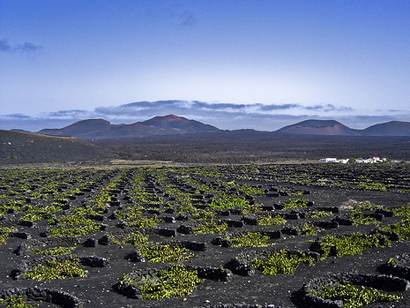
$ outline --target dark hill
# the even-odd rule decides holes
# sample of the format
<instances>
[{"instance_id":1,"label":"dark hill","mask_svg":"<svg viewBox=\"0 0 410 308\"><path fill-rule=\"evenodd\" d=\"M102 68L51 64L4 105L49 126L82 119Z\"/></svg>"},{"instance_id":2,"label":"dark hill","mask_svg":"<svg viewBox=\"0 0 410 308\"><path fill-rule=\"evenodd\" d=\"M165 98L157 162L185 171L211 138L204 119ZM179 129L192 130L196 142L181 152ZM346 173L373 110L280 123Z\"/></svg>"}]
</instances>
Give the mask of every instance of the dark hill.
<instances>
[{"instance_id":1,"label":"dark hill","mask_svg":"<svg viewBox=\"0 0 410 308\"><path fill-rule=\"evenodd\" d=\"M292 125L286 126L276 132L281 133L287 134L310 135L326 135L331 136L335 135L352 136L357 136L361 135L359 131L350 128L334 120L307 120Z\"/></svg>"},{"instance_id":2,"label":"dark hill","mask_svg":"<svg viewBox=\"0 0 410 308\"><path fill-rule=\"evenodd\" d=\"M182 132L190 133L201 132L215 132L219 130L219 129L213 126L209 125L193 120L189 120L183 117L179 117L174 115L169 115L165 116L157 116L153 118L146 121L140 123L144 125L149 125L162 128L169 129L176 129Z\"/></svg>"},{"instance_id":3,"label":"dark hill","mask_svg":"<svg viewBox=\"0 0 410 308\"><path fill-rule=\"evenodd\" d=\"M173 115L161 116L163 117L158 116L148 120L131 124L123 124L117 125L111 124L107 121L102 119L93 119L80 121L60 129L44 129L38 133L57 136L71 136L87 140L98 139L111 139L144 137L156 135L164 135L183 134L205 132L215 132L220 130L215 127L196 121Z\"/></svg>"},{"instance_id":4,"label":"dark hill","mask_svg":"<svg viewBox=\"0 0 410 308\"><path fill-rule=\"evenodd\" d=\"M103 119L88 119L86 120L82 120L60 129L46 129L39 131L40 134L44 134L58 136L69 136L80 137L80 138L89 134L97 134L108 129L114 126L109 122Z\"/></svg>"},{"instance_id":5,"label":"dark hill","mask_svg":"<svg viewBox=\"0 0 410 308\"><path fill-rule=\"evenodd\" d=\"M367 128L362 131L364 135L371 136L410 136L410 122L392 121L386 123L378 124L371 126Z\"/></svg>"},{"instance_id":6,"label":"dark hill","mask_svg":"<svg viewBox=\"0 0 410 308\"><path fill-rule=\"evenodd\" d=\"M76 138L68 137L47 136L33 133L19 132L14 131L0 130L0 164L14 164L34 162L83 161L99 158L105 158L113 156L105 151L85 141Z\"/></svg>"}]
</instances>

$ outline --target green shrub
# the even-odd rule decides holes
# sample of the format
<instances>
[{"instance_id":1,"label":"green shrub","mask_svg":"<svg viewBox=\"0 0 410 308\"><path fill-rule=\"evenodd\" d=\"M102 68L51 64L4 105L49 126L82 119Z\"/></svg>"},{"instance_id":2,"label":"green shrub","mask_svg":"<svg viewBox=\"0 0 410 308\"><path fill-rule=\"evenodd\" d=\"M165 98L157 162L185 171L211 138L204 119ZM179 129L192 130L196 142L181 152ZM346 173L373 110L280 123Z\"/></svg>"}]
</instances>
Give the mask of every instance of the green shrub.
<instances>
[{"instance_id":1,"label":"green shrub","mask_svg":"<svg viewBox=\"0 0 410 308\"><path fill-rule=\"evenodd\" d=\"M311 257L309 257L300 252L292 254L285 250L282 250L278 252L273 254L266 260L259 258L255 259L255 268L262 271L263 274L268 275L274 275L281 274L290 275L294 273L299 265L303 263L311 265L314 265L315 260Z\"/></svg>"},{"instance_id":2,"label":"green shrub","mask_svg":"<svg viewBox=\"0 0 410 308\"><path fill-rule=\"evenodd\" d=\"M227 223L217 224L219 223L213 222L207 222L209 223L202 224L194 229L194 233L197 234L221 234L226 232L228 226Z\"/></svg>"},{"instance_id":3,"label":"green shrub","mask_svg":"<svg viewBox=\"0 0 410 308\"><path fill-rule=\"evenodd\" d=\"M13 296L7 299L0 299L0 305L7 304L7 308L32 308L33 306L27 303L26 300L24 300L22 296Z\"/></svg>"},{"instance_id":4,"label":"green shrub","mask_svg":"<svg viewBox=\"0 0 410 308\"><path fill-rule=\"evenodd\" d=\"M285 203L284 204L284 208L285 210L296 209L303 208L307 207L308 201L304 198L300 198L295 200L289 199L289 202Z\"/></svg>"},{"instance_id":5,"label":"green shrub","mask_svg":"<svg viewBox=\"0 0 410 308\"><path fill-rule=\"evenodd\" d=\"M269 216L261 218L258 222L259 225L267 226L274 225L283 225L287 222L283 215L277 215L275 216Z\"/></svg>"},{"instance_id":6,"label":"green shrub","mask_svg":"<svg viewBox=\"0 0 410 308\"><path fill-rule=\"evenodd\" d=\"M406 240L410 240L410 219L406 219L397 223L386 226L383 227L382 230L385 231L397 233L401 238Z\"/></svg>"},{"instance_id":7,"label":"green shrub","mask_svg":"<svg viewBox=\"0 0 410 308\"><path fill-rule=\"evenodd\" d=\"M333 246L336 250L338 257L357 255L361 255L365 251L369 250L375 247L389 247L391 243L386 236L377 233L368 235L363 234L359 233L353 233L355 234L337 237L330 235L325 235L322 239L320 246L323 252L323 258L328 257Z\"/></svg>"},{"instance_id":8,"label":"green shrub","mask_svg":"<svg viewBox=\"0 0 410 308\"><path fill-rule=\"evenodd\" d=\"M83 236L87 235L92 234L100 230L100 226L93 224L88 224L90 225L81 226L61 227L55 228L50 230L50 236L60 237L65 236L72 236L74 237L79 236Z\"/></svg>"},{"instance_id":9,"label":"green shrub","mask_svg":"<svg viewBox=\"0 0 410 308\"><path fill-rule=\"evenodd\" d=\"M155 277L145 279L144 283L141 287L143 298L149 300L157 300L166 298L181 297L191 294L198 284L202 282L203 280L199 278L196 270L188 270L182 265L171 265L170 270L163 270L156 273ZM127 282L136 285L136 281L124 274L121 282Z\"/></svg>"},{"instance_id":10,"label":"green shrub","mask_svg":"<svg viewBox=\"0 0 410 308\"><path fill-rule=\"evenodd\" d=\"M64 247L60 246L58 247L54 247L47 250L38 250L40 249L34 250L34 254L37 255L48 255L52 256L61 255L65 255L69 254L75 250L77 248L75 247Z\"/></svg>"},{"instance_id":11,"label":"green shrub","mask_svg":"<svg viewBox=\"0 0 410 308\"><path fill-rule=\"evenodd\" d=\"M135 221L129 221L128 224L129 227L140 228L151 228L155 227L158 223L162 221L162 219L155 217L150 218L146 217L142 217Z\"/></svg>"},{"instance_id":12,"label":"green shrub","mask_svg":"<svg viewBox=\"0 0 410 308\"><path fill-rule=\"evenodd\" d=\"M307 218L317 219L318 218L324 218L329 217L333 215L333 212L327 211L314 211L307 215Z\"/></svg>"},{"instance_id":13,"label":"green shrub","mask_svg":"<svg viewBox=\"0 0 410 308\"><path fill-rule=\"evenodd\" d=\"M363 225L378 224L378 222L375 217L367 216L365 216L362 212L358 211L355 211L350 215L350 219L357 225Z\"/></svg>"},{"instance_id":14,"label":"green shrub","mask_svg":"<svg viewBox=\"0 0 410 308\"><path fill-rule=\"evenodd\" d=\"M303 236L304 235L309 236L313 235L316 235L318 231L316 227L311 223L306 222L302 224L297 226L297 228Z\"/></svg>"},{"instance_id":15,"label":"green shrub","mask_svg":"<svg viewBox=\"0 0 410 308\"><path fill-rule=\"evenodd\" d=\"M314 295L324 299L334 300L343 300L343 307L348 308L355 308L370 304L376 302L380 301L387 302L397 301L403 299L403 297L383 293L375 289L371 288L368 289L362 286L357 288L349 283L345 284L341 284L333 287L323 286L323 292L319 293L312 292Z\"/></svg>"},{"instance_id":16,"label":"green shrub","mask_svg":"<svg viewBox=\"0 0 410 308\"><path fill-rule=\"evenodd\" d=\"M260 234L261 233L258 232L254 233L249 233L243 236L239 237L232 238L231 241L233 247L264 247L269 246L269 236Z\"/></svg>"},{"instance_id":17,"label":"green shrub","mask_svg":"<svg viewBox=\"0 0 410 308\"><path fill-rule=\"evenodd\" d=\"M393 212L396 217L403 217L410 218L410 203L406 203L408 204L402 206L398 208L393 208Z\"/></svg>"},{"instance_id":18,"label":"green shrub","mask_svg":"<svg viewBox=\"0 0 410 308\"><path fill-rule=\"evenodd\" d=\"M87 271L80 268L79 258L74 258L62 261L57 261L56 259L52 258L53 259L47 260L45 264L41 264L36 267L31 271L25 272L25 277L28 279L32 279L40 281L46 280L63 279L77 277L86 277Z\"/></svg>"},{"instance_id":19,"label":"green shrub","mask_svg":"<svg viewBox=\"0 0 410 308\"><path fill-rule=\"evenodd\" d=\"M243 210L243 214L249 214L262 212L262 208L261 204L253 203L255 204L250 204L246 205L246 206Z\"/></svg>"},{"instance_id":20,"label":"green shrub","mask_svg":"<svg viewBox=\"0 0 410 308\"><path fill-rule=\"evenodd\" d=\"M0 234L0 245L2 245L6 244L7 238L8 240L9 235L7 233L5 234Z\"/></svg>"},{"instance_id":21,"label":"green shrub","mask_svg":"<svg viewBox=\"0 0 410 308\"><path fill-rule=\"evenodd\" d=\"M150 300L156 300L164 298L180 297L185 296L191 294L197 285L203 281L203 280L198 277L197 271L188 271L181 265L172 265L170 270L166 270L160 271L157 275L157 281L148 281L142 288L143 298Z\"/></svg>"},{"instance_id":22,"label":"green shrub","mask_svg":"<svg viewBox=\"0 0 410 308\"><path fill-rule=\"evenodd\" d=\"M132 232L126 236L123 242L117 242L120 244L126 244L130 245L141 246L145 245L149 243L148 238L148 236L141 234L143 233L137 232Z\"/></svg>"},{"instance_id":23,"label":"green shrub","mask_svg":"<svg viewBox=\"0 0 410 308\"><path fill-rule=\"evenodd\" d=\"M197 220L210 220L215 218L216 214L214 212L207 210L209 211L203 210L198 210L198 211L192 214L194 219Z\"/></svg>"},{"instance_id":24,"label":"green shrub","mask_svg":"<svg viewBox=\"0 0 410 308\"><path fill-rule=\"evenodd\" d=\"M177 245L161 245L157 246L144 246L138 250L147 260L147 261L155 263L162 262L172 262L176 261L178 262L187 259L192 258L194 255L190 253L188 249L184 248L181 248Z\"/></svg>"},{"instance_id":25,"label":"green shrub","mask_svg":"<svg viewBox=\"0 0 410 308\"><path fill-rule=\"evenodd\" d=\"M387 189L387 188L384 184L376 182L374 183L359 183L357 186L357 188L364 190L375 190L386 191Z\"/></svg>"}]
</instances>

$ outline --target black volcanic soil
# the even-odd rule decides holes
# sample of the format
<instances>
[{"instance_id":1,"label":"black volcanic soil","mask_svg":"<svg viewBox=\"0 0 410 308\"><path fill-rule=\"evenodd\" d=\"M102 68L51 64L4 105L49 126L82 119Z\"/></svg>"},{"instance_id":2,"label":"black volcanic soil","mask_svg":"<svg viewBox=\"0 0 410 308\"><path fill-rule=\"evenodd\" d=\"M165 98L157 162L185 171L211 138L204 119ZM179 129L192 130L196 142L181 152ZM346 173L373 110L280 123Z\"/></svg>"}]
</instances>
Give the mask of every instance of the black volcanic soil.
<instances>
[{"instance_id":1,"label":"black volcanic soil","mask_svg":"<svg viewBox=\"0 0 410 308\"><path fill-rule=\"evenodd\" d=\"M102 149L97 147L85 141L76 138L49 136L31 133L12 131L0 130L0 165L9 164L20 164L38 162L54 162L77 161L86 161L96 159L111 158L115 156Z\"/></svg>"},{"instance_id":2,"label":"black volcanic soil","mask_svg":"<svg viewBox=\"0 0 410 308\"><path fill-rule=\"evenodd\" d=\"M9 211L0 216L0 227L16 226L19 234L14 233L0 249L0 290L30 287L51 288L64 291L78 298L84 307L218 307L218 303L240 307L257 307L245 305L272 305L268 307L310 307L301 295L300 289L313 278L321 278L328 274L338 274L348 272L363 274L380 274L379 267L398 254L410 251L410 243L406 240L393 240L390 248L373 248L359 256L330 257L318 262L313 266L301 265L293 275L263 275L258 269L251 277L234 274L229 281L217 281L206 279L189 296L153 301L129 298L114 291L113 287L124 274L137 269L162 268L167 264L144 262L130 262L124 257L137 248L131 245L97 243L95 247L86 247L82 245L89 237L99 241L105 234L118 235L138 230L149 234L151 242L172 243L192 242L205 243L205 251L193 251L195 257L181 263L200 267L209 266L217 268L225 267L227 262L241 254L250 255L273 249L282 249L307 251L311 246L310 242L327 234L336 235L358 232L369 233L376 225L342 225L320 230L317 235L291 235L286 231L304 223L317 221L303 215L310 211L336 207L338 212L321 221L330 221L340 215L349 215L354 205L367 201L374 205L380 205L386 211L409 203L410 175L409 165L403 164L371 166L313 165L288 165L216 166L196 168L145 169L143 181L145 189L173 205L176 211L181 205L165 192L167 183L177 190L205 202L195 203L198 209L208 204L210 199L193 187L198 183L211 186L265 206L260 213L245 215L239 209L216 212L216 220L235 222L223 235L211 234L205 235L181 233L179 227L197 223L188 212L186 216L166 210L165 204L143 204L145 217L174 217L174 222L163 222L153 228L139 229L120 228L118 219L111 216L116 209L126 210L131 204L129 199L135 187L133 180L142 169L128 169L120 178L121 170L99 171L83 177L88 180L97 179L93 187L72 195L66 209L57 213L57 220L78 208L85 207L110 183L117 179L115 189L111 188L113 203L106 203L106 211L96 222L105 224L105 230L86 236L74 238L45 237L44 230L58 226L47 224L47 219L34 222L33 226L24 226L19 221L27 204L43 207L49 205L48 198L60 196L83 183L73 171L43 171L38 169L33 177L31 173L26 173L25 182L16 171L1 171L2 179L8 179L1 186L1 210L6 209L5 200L24 200L21 210ZM10 274L23 263L34 260L33 250L37 248L44 249L59 245L66 246L74 241L78 242L75 254L81 257L96 256L109 259L108 267L85 267L89 272L88 277L43 282L26 279L13 279ZM240 232L256 232L275 232L280 236L269 239L272 246L265 248L243 248L225 247L211 244L215 238L228 236ZM245 223L244 216L254 218L269 215L289 215L285 226L262 226ZM303 197L312 202L308 208L297 211L298 215L292 215L292 211L279 209L281 204ZM254 195L244 195L237 191L228 189L232 181L261 188L265 192ZM367 307L410 307L410 291L392 292L404 297L403 301L392 303L377 303ZM41 190L47 180L59 178L70 185L61 187L54 193ZM364 190L358 189L360 183L384 185L388 190ZM381 226L398 222L399 217L390 217L386 214L379 217ZM43 199L33 199L33 192L41 191L48 196ZM21 183L30 184L30 189L21 189ZM167 236L159 230L167 230L175 236ZM24 234L32 239L22 239ZM20 247L20 255L15 252ZM49 307L47 303L40 307Z\"/></svg>"},{"instance_id":3,"label":"black volcanic soil","mask_svg":"<svg viewBox=\"0 0 410 308\"><path fill-rule=\"evenodd\" d=\"M180 163L206 163L229 164L299 162L311 162L327 157L347 158L351 157L360 158L366 158L375 156L384 157L395 160L410 160L410 137L318 136L308 136L288 135L248 130L238 131L223 131L216 133L204 133L148 137L144 138L84 141L79 139L68 137L58 137L27 133L0 130L0 165L51 162L65 162L69 161L86 162L90 160L104 164L110 159L120 159L142 161L164 161Z\"/></svg>"},{"instance_id":4,"label":"black volcanic soil","mask_svg":"<svg viewBox=\"0 0 410 308\"><path fill-rule=\"evenodd\" d=\"M232 163L266 163L290 161L317 161L321 158L329 157L346 158L352 157L357 158L366 158L376 156L399 160L410 160L410 137L375 137L353 136L302 136L244 130L242 131L225 131L216 133L188 134L180 136L158 136L136 139L108 140L98 140L93 143L112 152L125 159L138 160L153 160L172 161L184 163L217 163L221 164Z\"/></svg>"}]
</instances>

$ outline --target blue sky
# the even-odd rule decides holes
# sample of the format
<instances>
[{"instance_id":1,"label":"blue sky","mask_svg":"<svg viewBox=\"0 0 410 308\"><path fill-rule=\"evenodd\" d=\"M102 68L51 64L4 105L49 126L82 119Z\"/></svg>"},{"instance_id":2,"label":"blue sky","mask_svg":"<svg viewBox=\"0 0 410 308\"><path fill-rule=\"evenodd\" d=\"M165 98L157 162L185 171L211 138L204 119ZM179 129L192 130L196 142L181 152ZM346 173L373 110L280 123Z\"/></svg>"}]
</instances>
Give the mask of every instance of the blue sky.
<instances>
[{"instance_id":1,"label":"blue sky","mask_svg":"<svg viewBox=\"0 0 410 308\"><path fill-rule=\"evenodd\" d=\"M113 123L131 123L170 113L198 120L225 129L251 128L270 131L310 118L323 119L335 119L353 128L364 128L373 124L395 120L410 121L410 0L272 0L248 1L192 0L188 1L118 0L0 0L0 129L22 128L34 131L44 128L61 127L85 118L104 118Z\"/></svg>"}]
</instances>

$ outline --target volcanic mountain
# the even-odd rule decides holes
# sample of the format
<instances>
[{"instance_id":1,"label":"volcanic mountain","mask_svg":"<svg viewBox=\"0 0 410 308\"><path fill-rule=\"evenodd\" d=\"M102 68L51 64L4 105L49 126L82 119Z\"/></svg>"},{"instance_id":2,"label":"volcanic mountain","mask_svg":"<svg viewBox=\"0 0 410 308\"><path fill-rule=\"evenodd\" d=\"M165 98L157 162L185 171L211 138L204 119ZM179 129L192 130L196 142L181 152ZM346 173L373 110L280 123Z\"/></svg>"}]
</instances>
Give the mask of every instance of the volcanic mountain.
<instances>
[{"instance_id":1,"label":"volcanic mountain","mask_svg":"<svg viewBox=\"0 0 410 308\"><path fill-rule=\"evenodd\" d=\"M360 131L352 129L334 120L307 120L292 125L286 126L282 128L277 131L279 133L289 134L308 135L334 135L355 136L359 136L361 135Z\"/></svg>"},{"instance_id":2,"label":"volcanic mountain","mask_svg":"<svg viewBox=\"0 0 410 308\"><path fill-rule=\"evenodd\" d=\"M189 120L183 117L179 117L174 115L169 115L165 116L158 116L148 120L131 124L123 124L115 125L103 119L92 119L80 121L59 129L45 129L38 132L41 134L60 136L71 136L87 140L96 139L113 139L124 138L145 137L155 135L168 135L209 132L216 132L220 130L213 126L209 125L193 120Z\"/></svg>"},{"instance_id":3,"label":"volcanic mountain","mask_svg":"<svg viewBox=\"0 0 410 308\"><path fill-rule=\"evenodd\" d=\"M362 131L363 134L367 136L410 136L410 122L392 121L391 122L383 123L374 125L367 128Z\"/></svg>"}]
</instances>

